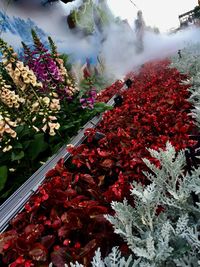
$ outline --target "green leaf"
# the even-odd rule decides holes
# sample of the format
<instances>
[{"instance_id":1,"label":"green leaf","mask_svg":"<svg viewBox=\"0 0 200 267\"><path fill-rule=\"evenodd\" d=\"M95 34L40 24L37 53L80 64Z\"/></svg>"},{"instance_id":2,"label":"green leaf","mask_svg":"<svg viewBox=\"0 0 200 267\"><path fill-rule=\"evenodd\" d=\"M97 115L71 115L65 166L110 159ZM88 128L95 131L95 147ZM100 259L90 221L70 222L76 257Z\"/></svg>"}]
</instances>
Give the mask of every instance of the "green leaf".
<instances>
[{"instance_id":1,"label":"green leaf","mask_svg":"<svg viewBox=\"0 0 200 267\"><path fill-rule=\"evenodd\" d=\"M22 150L18 152L14 151L12 152L11 157L11 161L16 161L21 159L25 156L24 151L22 151Z\"/></svg>"},{"instance_id":2,"label":"green leaf","mask_svg":"<svg viewBox=\"0 0 200 267\"><path fill-rule=\"evenodd\" d=\"M33 130L33 129L30 128L26 125L20 125L16 127L15 130L19 138L21 139L22 137L29 136L32 134Z\"/></svg>"},{"instance_id":3,"label":"green leaf","mask_svg":"<svg viewBox=\"0 0 200 267\"><path fill-rule=\"evenodd\" d=\"M31 160L35 160L39 155L39 154L43 152L48 148L48 144L46 143L44 139L44 135L43 133L39 133L34 136L34 140L31 141L28 149L28 153L29 157Z\"/></svg>"},{"instance_id":4,"label":"green leaf","mask_svg":"<svg viewBox=\"0 0 200 267\"><path fill-rule=\"evenodd\" d=\"M101 113L107 110L109 110L113 109L113 107L106 104L102 102L98 102L100 103L95 103L94 108L95 111L99 113Z\"/></svg>"},{"instance_id":5,"label":"green leaf","mask_svg":"<svg viewBox=\"0 0 200 267\"><path fill-rule=\"evenodd\" d=\"M20 143L16 143L15 145L14 143L13 149L22 149L23 147L24 146Z\"/></svg>"},{"instance_id":6,"label":"green leaf","mask_svg":"<svg viewBox=\"0 0 200 267\"><path fill-rule=\"evenodd\" d=\"M5 166L0 166L0 191L3 189L7 180L8 174L8 170L7 166L3 165Z\"/></svg>"},{"instance_id":7,"label":"green leaf","mask_svg":"<svg viewBox=\"0 0 200 267\"><path fill-rule=\"evenodd\" d=\"M29 146L31 142L31 140L27 140L29 141L25 141L24 140L23 145L25 151Z\"/></svg>"},{"instance_id":8,"label":"green leaf","mask_svg":"<svg viewBox=\"0 0 200 267\"><path fill-rule=\"evenodd\" d=\"M62 128L62 130L66 130L71 128L74 127L74 121L73 123L69 123L66 125L61 126Z\"/></svg>"}]
</instances>

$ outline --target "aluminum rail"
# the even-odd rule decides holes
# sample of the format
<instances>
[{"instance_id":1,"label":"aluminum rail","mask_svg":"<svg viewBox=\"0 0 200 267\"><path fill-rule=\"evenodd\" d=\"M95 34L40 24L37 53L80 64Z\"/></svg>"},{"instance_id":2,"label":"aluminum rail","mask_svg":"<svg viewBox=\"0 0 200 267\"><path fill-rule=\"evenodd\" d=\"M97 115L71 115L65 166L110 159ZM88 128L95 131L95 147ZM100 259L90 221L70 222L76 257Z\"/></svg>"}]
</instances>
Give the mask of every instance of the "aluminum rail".
<instances>
[{"instance_id":1,"label":"aluminum rail","mask_svg":"<svg viewBox=\"0 0 200 267\"><path fill-rule=\"evenodd\" d=\"M30 197L37 190L39 185L43 182L45 178L45 174L50 170L55 167L56 163L62 158L66 161L70 157L70 153L66 149L66 145L62 146L58 152L54 155L43 165L21 186L0 206L0 232L4 232L9 225L10 220L15 217L17 213L21 211L26 203ZM77 146L81 144L85 139L84 133L86 128L95 128L103 116L101 115L96 116L84 125L75 137L71 139L70 144ZM114 98L117 96L115 95L106 103L109 105L114 106ZM124 85L121 89L122 90L126 88Z\"/></svg>"}]
</instances>

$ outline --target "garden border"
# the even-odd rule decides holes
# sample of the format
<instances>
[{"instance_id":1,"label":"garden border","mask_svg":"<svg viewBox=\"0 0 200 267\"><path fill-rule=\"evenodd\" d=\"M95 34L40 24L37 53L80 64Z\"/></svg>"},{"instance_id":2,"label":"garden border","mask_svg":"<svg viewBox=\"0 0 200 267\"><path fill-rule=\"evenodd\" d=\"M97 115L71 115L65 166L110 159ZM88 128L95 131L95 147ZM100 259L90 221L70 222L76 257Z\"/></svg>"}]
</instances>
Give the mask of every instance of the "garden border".
<instances>
[{"instance_id":1,"label":"garden border","mask_svg":"<svg viewBox=\"0 0 200 267\"><path fill-rule=\"evenodd\" d=\"M0 233L4 232L9 225L10 220L16 216L21 210L23 210L24 206L30 197L32 195L33 195L45 178L45 174L50 170L55 167L56 163L62 158L66 161L70 157L70 153L66 149L66 145L63 145L56 154L55 154L43 165L23 184L0 206ZM85 124L79 131L77 135L70 140L69 144L76 146L80 145L85 139L84 133L87 128L95 128L99 122L102 118L102 114L97 116L96 116ZM109 105L114 106L115 103L114 98L116 97L116 93L106 104ZM120 91L122 91L128 87L124 84Z\"/></svg>"}]
</instances>

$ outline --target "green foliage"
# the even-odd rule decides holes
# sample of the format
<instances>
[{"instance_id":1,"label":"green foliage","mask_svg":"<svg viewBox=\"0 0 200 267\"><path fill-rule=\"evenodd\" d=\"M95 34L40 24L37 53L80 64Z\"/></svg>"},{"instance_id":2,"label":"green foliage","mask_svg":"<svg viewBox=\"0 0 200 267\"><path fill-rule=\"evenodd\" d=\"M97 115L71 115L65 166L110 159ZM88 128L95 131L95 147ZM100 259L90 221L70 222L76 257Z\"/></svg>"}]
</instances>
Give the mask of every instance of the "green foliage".
<instances>
[{"instance_id":1,"label":"green foliage","mask_svg":"<svg viewBox=\"0 0 200 267\"><path fill-rule=\"evenodd\" d=\"M63 61L64 66L69 72L72 68L72 64L70 62L70 55L64 53L60 55L59 54L59 59L60 57Z\"/></svg>"},{"instance_id":2,"label":"green foliage","mask_svg":"<svg viewBox=\"0 0 200 267\"><path fill-rule=\"evenodd\" d=\"M0 166L0 191L4 188L8 175L8 171L7 166Z\"/></svg>"},{"instance_id":3,"label":"green foliage","mask_svg":"<svg viewBox=\"0 0 200 267\"><path fill-rule=\"evenodd\" d=\"M51 53L53 56L57 56L58 51L57 53L57 47L53 40L49 35L48 38L48 39L50 47Z\"/></svg>"},{"instance_id":4,"label":"green foliage","mask_svg":"<svg viewBox=\"0 0 200 267\"><path fill-rule=\"evenodd\" d=\"M32 141L30 141L27 153L27 157L28 155L29 159L34 160L40 155L40 153L44 152L48 148L48 144L45 142L44 137L44 133L37 133L39 134L35 134Z\"/></svg>"},{"instance_id":5,"label":"green foliage","mask_svg":"<svg viewBox=\"0 0 200 267\"><path fill-rule=\"evenodd\" d=\"M19 152L12 151L11 157L11 161L18 161L22 159L25 155L23 151L19 151Z\"/></svg>"}]
</instances>

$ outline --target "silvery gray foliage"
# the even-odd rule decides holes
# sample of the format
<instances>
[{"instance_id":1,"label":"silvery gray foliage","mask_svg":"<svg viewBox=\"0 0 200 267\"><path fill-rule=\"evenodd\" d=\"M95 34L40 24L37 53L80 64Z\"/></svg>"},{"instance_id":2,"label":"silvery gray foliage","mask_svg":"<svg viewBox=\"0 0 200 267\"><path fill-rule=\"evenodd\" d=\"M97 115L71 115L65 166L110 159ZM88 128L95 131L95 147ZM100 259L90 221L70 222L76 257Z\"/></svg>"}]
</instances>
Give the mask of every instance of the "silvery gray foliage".
<instances>
[{"instance_id":1,"label":"silvery gray foliage","mask_svg":"<svg viewBox=\"0 0 200 267\"><path fill-rule=\"evenodd\" d=\"M187 84L190 85L189 92L190 90L190 96L188 100L191 102L194 108L191 114L192 116L196 121L197 126L200 127L200 43L195 43L197 44L191 44L185 47L181 52L182 58L181 58L177 55L171 58L172 62L170 66L170 67L174 67L178 69L181 73L187 74L191 77L184 81L182 81L183 84Z\"/></svg>"},{"instance_id":2,"label":"silvery gray foliage","mask_svg":"<svg viewBox=\"0 0 200 267\"><path fill-rule=\"evenodd\" d=\"M118 248L119 247L114 247L113 249L112 247L112 252L104 259L102 259L100 248L98 248L92 261L91 264L92 267L137 267L138 260L135 260L133 263L132 256L130 255L127 260L123 257L122 257L121 253ZM74 264L70 263L70 267L83 267L83 265L79 264L77 262ZM68 267L68 265L65 266Z\"/></svg>"},{"instance_id":3,"label":"silvery gray foliage","mask_svg":"<svg viewBox=\"0 0 200 267\"><path fill-rule=\"evenodd\" d=\"M115 212L115 216L106 215L106 217L113 225L115 232L124 238L133 253L133 259L140 261L134 266L139 267L163 267L186 266L197 267L200 256L200 242L199 238L200 234L200 215L199 202L195 207L191 196L191 192L200 193L200 168L192 171L192 174L186 173L185 169L186 161L184 151L177 153L172 145L168 142L165 150L160 149L159 151L148 149L152 157L155 157L159 162L159 167L144 158L144 161L151 171L144 173L151 183L145 187L135 182L132 185L131 194L134 198L135 207L132 207L125 198L123 203L115 202L111 204Z\"/></svg>"},{"instance_id":4,"label":"silvery gray foliage","mask_svg":"<svg viewBox=\"0 0 200 267\"><path fill-rule=\"evenodd\" d=\"M199 61L200 51L200 43L197 43L193 44L187 44L181 51L181 59L178 54L177 52L177 55L171 57L171 59L172 63L171 63L170 67L175 68L177 68L181 73L185 74L189 73L191 77L192 76L196 75L196 73L200 71L200 63L197 61Z\"/></svg>"}]
</instances>

